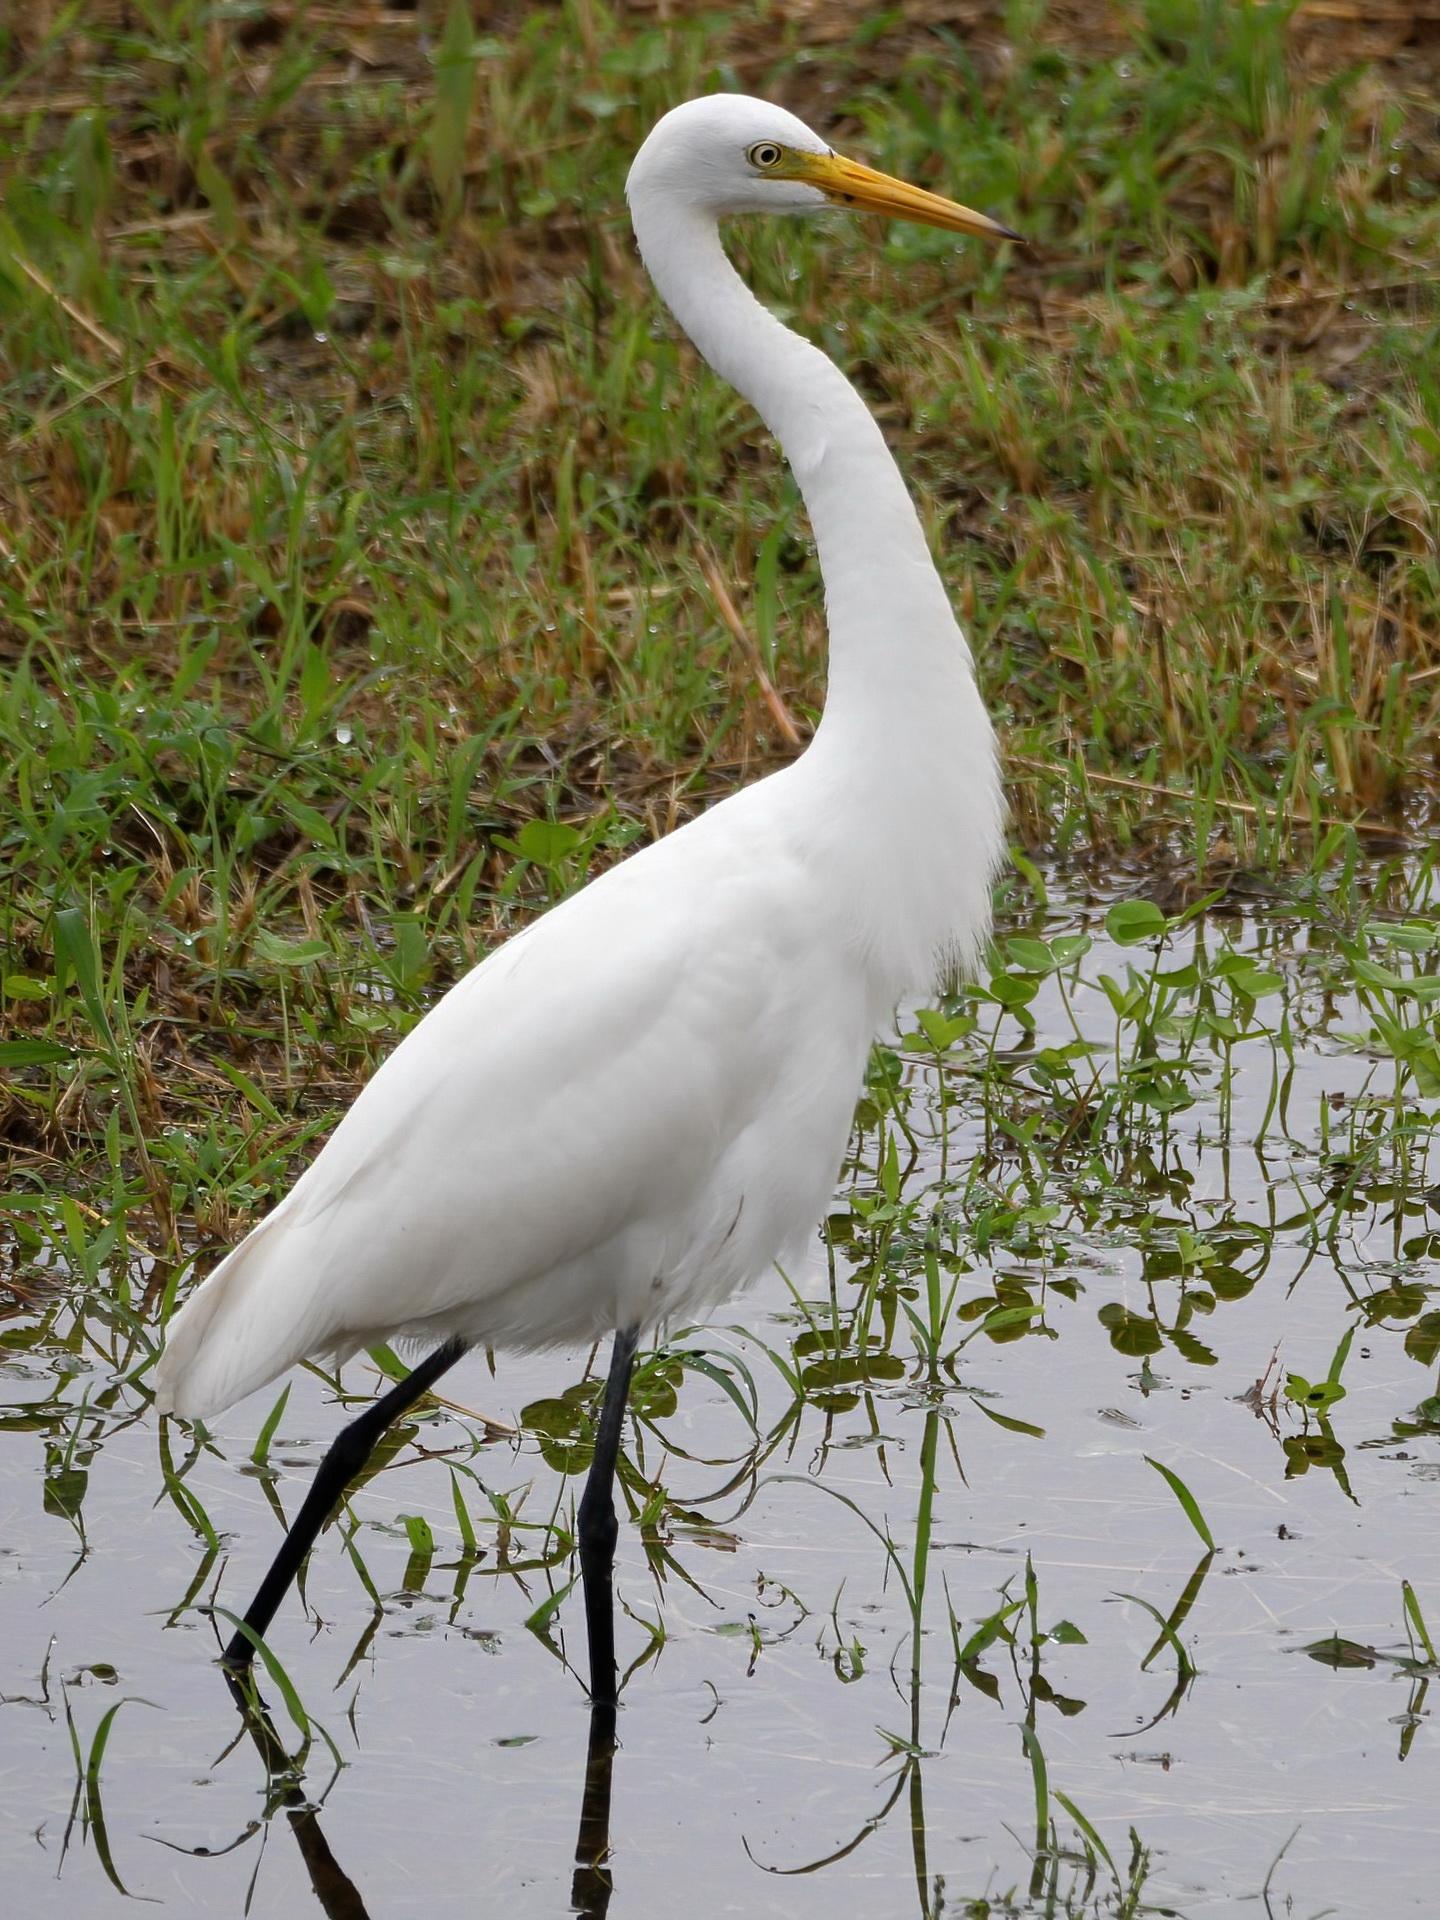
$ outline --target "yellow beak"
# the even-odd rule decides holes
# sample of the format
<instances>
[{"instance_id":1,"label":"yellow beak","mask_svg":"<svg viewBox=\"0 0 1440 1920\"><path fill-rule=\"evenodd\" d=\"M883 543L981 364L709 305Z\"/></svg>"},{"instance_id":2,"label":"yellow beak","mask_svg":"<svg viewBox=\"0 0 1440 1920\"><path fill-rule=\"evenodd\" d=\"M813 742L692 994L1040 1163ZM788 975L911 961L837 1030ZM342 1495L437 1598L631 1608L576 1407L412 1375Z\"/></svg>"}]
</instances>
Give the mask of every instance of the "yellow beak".
<instances>
[{"instance_id":1,"label":"yellow beak","mask_svg":"<svg viewBox=\"0 0 1440 1920\"><path fill-rule=\"evenodd\" d=\"M792 153L785 171L822 191L832 202L857 210L870 211L996 241L1022 241L1022 237L994 219L842 156Z\"/></svg>"}]
</instances>

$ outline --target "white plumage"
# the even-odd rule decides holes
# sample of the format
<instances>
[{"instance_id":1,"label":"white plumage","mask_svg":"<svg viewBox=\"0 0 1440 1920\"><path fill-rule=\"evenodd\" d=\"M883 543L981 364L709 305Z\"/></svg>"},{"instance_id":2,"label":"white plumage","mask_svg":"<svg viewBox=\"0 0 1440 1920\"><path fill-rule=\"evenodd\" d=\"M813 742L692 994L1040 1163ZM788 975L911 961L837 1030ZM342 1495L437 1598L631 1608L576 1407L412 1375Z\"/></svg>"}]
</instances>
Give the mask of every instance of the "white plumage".
<instances>
[{"instance_id":1,"label":"white plumage","mask_svg":"<svg viewBox=\"0 0 1440 1920\"><path fill-rule=\"evenodd\" d=\"M388 1336L535 1347L702 1313L814 1231L840 1164L870 1042L901 998L972 958L986 934L1002 816L993 739L970 662L903 482L867 409L837 368L758 304L726 261L715 227L721 214L761 210L804 212L841 200L973 232L1004 232L982 218L841 160L795 117L763 102L724 94L687 104L663 118L637 156L626 187L641 253L660 293L704 357L754 404L782 445L805 497L824 575L831 646L824 719L802 757L606 873L505 944L449 991L372 1078L306 1174L175 1315L155 1375L157 1406L192 1418L212 1416L309 1355L341 1355Z\"/></svg>"}]
</instances>

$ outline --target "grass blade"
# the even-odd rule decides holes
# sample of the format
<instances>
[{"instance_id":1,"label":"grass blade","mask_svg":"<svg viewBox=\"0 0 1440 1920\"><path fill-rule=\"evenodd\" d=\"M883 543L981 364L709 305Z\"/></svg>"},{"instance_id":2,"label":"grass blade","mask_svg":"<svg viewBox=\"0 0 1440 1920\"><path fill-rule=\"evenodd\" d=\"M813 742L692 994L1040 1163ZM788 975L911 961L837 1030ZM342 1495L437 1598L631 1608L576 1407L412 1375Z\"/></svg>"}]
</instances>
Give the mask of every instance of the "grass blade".
<instances>
[{"instance_id":1,"label":"grass blade","mask_svg":"<svg viewBox=\"0 0 1440 1920\"><path fill-rule=\"evenodd\" d=\"M1406 1578L1402 1583L1402 1594L1405 1611L1430 1663L1436 1666L1440 1663L1413 1587Z\"/></svg>"},{"instance_id":2,"label":"grass blade","mask_svg":"<svg viewBox=\"0 0 1440 1920\"><path fill-rule=\"evenodd\" d=\"M1151 1456L1144 1455L1146 1462L1166 1481L1206 1549L1214 1552L1216 1544L1210 1529L1194 1496L1178 1474Z\"/></svg>"}]
</instances>

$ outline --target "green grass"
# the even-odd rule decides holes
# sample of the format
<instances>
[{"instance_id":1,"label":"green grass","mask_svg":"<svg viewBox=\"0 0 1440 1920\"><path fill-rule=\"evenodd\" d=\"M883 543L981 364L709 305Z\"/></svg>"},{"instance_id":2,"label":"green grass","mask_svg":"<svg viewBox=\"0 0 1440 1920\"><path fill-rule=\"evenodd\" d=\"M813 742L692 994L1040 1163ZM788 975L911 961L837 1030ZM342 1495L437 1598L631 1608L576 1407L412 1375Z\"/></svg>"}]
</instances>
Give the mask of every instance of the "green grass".
<instances>
[{"instance_id":1,"label":"green grass","mask_svg":"<svg viewBox=\"0 0 1440 1920\"><path fill-rule=\"evenodd\" d=\"M1347 40L1282 8L1180 0L1055 17L1036 4L997 9L971 37L836 6L811 19L635 16L576 1L475 38L461 9L375 16L359 81L341 20L160 2L4 31L0 116L13 141L0 188L0 850L8 1065L80 1063L62 1098L34 1072L5 1098L10 1140L68 1161L103 1135L95 1094L127 1090L107 1147L110 1218L143 1191L164 1244L184 1218L223 1238L440 988L537 906L790 751L755 683L756 652L803 725L823 697L820 583L793 485L746 409L673 337L632 258L620 191L629 152L654 116L687 91L743 83L785 97L881 164L951 188L1025 228L1034 251L1001 260L928 231L833 223L736 229L735 252L764 295L850 367L906 460L1003 731L1017 843L1039 853L1158 859L1172 892L1314 863L1337 819L1401 841L1431 816L1440 730L1440 589L1431 470L1440 447L1433 122L1404 59L1351 65ZM753 645L735 643L721 597L732 600Z\"/></svg>"}]
</instances>

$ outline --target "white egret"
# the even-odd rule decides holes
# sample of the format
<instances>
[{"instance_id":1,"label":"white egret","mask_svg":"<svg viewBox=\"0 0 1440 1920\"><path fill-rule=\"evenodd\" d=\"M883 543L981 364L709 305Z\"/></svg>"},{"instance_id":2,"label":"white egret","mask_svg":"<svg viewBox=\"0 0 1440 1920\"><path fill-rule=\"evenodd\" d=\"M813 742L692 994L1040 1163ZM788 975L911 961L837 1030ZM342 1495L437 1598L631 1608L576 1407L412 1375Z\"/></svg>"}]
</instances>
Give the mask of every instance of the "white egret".
<instances>
[{"instance_id":1,"label":"white egret","mask_svg":"<svg viewBox=\"0 0 1440 1920\"><path fill-rule=\"evenodd\" d=\"M836 366L759 304L726 259L716 225L727 214L814 212L839 204L990 238L1015 237L993 220L841 157L792 114L757 99L719 94L677 107L659 122L634 159L626 189L640 253L662 297L707 362L753 404L781 445L803 493L823 571L829 634L828 692L822 720L803 755L592 881L495 951L447 993L371 1078L308 1171L173 1317L154 1381L160 1410L208 1419L310 1355L343 1358L383 1338L435 1345L412 1373L339 1435L225 1659L243 1668L307 1550L382 1431L473 1343L533 1347L615 1336L594 1458L578 1515L594 1695L613 1697L613 1474L637 1337L662 1319L700 1315L803 1241L825 1209L840 1165L871 1042L902 998L973 959L988 930L991 882L1002 844L1002 803L993 736L967 651L898 468L866 406Z\"/></svg>"}]
</instances>

